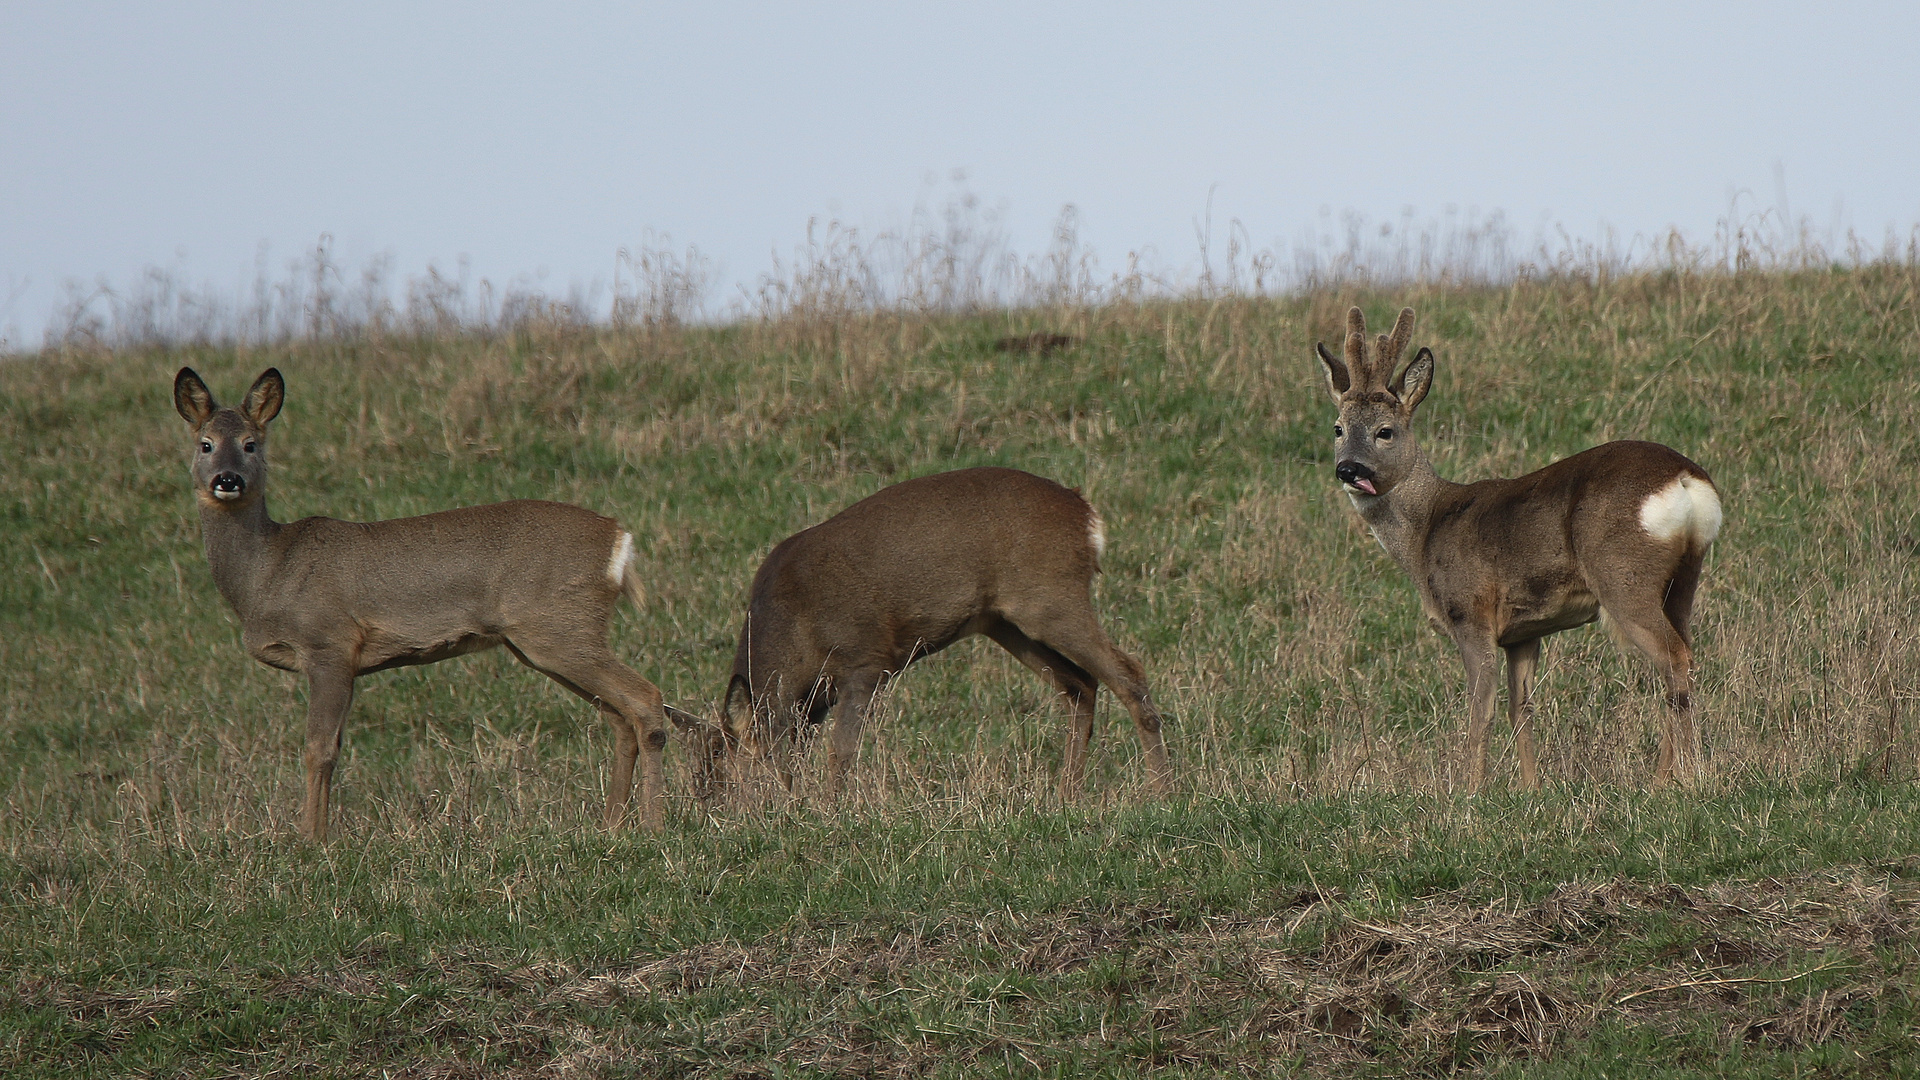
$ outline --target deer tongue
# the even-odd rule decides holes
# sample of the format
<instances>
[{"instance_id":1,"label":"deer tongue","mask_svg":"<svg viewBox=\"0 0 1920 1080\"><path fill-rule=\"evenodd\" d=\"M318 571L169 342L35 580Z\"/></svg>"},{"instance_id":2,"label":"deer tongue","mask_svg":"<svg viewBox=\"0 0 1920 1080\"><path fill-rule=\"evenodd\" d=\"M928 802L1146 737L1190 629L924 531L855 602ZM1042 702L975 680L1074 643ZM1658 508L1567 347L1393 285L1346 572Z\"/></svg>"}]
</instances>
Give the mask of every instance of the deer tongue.
<instances>
[{"instance_id":1,"label":"deer tongue","mask_svg":"<svg viewBox=\"0 0 1920 1080\"><path fill-rule=\"evenodd\" d=\"M1368 478L1360 478L1355 480L1355 485L1370 495L1378 495L1378 492L1372 480Z\"/></svg>"}]
</instances>

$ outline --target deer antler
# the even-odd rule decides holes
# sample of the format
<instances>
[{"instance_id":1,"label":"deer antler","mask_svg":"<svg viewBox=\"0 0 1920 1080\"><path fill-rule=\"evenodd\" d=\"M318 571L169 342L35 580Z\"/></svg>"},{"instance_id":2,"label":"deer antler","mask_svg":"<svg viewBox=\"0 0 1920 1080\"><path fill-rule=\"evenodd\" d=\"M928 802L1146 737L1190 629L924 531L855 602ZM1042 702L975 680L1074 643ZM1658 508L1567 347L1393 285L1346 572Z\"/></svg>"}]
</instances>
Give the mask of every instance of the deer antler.
<instances>
[{"instance_id":1,"label":"deer antler","mask_svg":"<svg viewBox=\"0 0 1920 1080\"><path fill-rule=\"evenodd\" d=\"M1385 384L1375 378L1372 365L1367 354L1365 321L1363 312L1358 306L1350 307L1348 315L1348 331L1344 345L1344 356L1351 373L1353 389L1358 390L1371 390L1380 388Z\"/></svg>"},{"instance_id":2,"label":"deer antler","mask_svg":"<svg viewBox=\"0 0 1920 1080\"><path fill-rule=\"evenodd\" d=\"M1414 310L1410 307L1405 307L1399 314L1390 337L1381 334L1378 345L1377 362L1390 377L1400 357L1411 338L1415 323Z\"/></svg>"},{"instance_id":3,"label":"deer antler","mask_svg":"<svg viewBox=\"0 0 1920 1080\"><path fill-rule=\"evenodd\" d=\"M1416 318L1411 308L1402 308L1391 334L1380 334L1373 348L1369 351L1364 314L1357 305L1348 312L1348 327L1344 345L1345 361L1336 360L1321 343L1315 347L1326 366L1330 386L1337 399L1349 393L1366 394L1385 392L1397 397L1404 397L1405 372L1396 373L1400 357L1410 342Z\"/></svg>"}]
</instances>

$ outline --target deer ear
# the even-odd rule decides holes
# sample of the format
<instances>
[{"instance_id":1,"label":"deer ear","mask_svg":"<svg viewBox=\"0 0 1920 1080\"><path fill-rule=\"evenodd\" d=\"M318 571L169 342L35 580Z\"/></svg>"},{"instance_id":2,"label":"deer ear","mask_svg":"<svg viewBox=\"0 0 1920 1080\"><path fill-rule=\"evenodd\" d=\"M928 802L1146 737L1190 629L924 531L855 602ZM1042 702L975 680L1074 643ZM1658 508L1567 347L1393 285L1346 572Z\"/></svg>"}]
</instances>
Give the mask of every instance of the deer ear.
<instances>
[{"instance_id":1,"label":"deer ear","mask_svg":"<svg viewBox=\"0 0 1920 1080\"><path fill-rule=\"evenodd\" d=\"M743 723L751 729L754 722L751 688L746 678L736 674L730 680L720 706L719 714L720 726L730 747L739 743L738 731L733 722L736 699L744 710Z\"/></svg>"},{"instance_id":2,"label":"deer ear","mask_svg":"<svg viewBox=\"0 0 1920 1080\"><path fill-rule=\"evenodd\" d=\"M1430 389L1435 367L1434 357L1430 348L1422 346L1390 389L1400 400L1404 409L1410 413L1419 405Z\"/></svg>"},{"instance_id":3,"label":"deer ear","mask_svg":"<svg viewBox=\"0 0 1920 1080\"><path fill-rule=\"evenodd\" d=\"M1316 351L1323 364L1328 384L1333 397L1337 403L1352 386L1351 374L1346 364L1332 355L1323 342L1316 342Z\"/></svg>"},{"instance_id":4,"label":"deer ear","mask_svg":"<svg viewBox=\"0 0 1920 1080\"><path fill-rule=\"evenodd\" d=\"M285 389L283 378L276 368L269 368L260 375L248 392L240 410L250 423L257 427L263 427L277 416L283 405Z\"/></svg>"},{"instance_id":5,"label":"deer ear","mask_svg":"<svg viewBox=\"0 0 1920 1080\"><path fill-rule=\"evenodd\" d=\"M187 422L198 428L217 410L218 406L209 390L199 376L189 367L182 367L176 376L173 393L176 409Z\"/></svg>"}]
</instances>

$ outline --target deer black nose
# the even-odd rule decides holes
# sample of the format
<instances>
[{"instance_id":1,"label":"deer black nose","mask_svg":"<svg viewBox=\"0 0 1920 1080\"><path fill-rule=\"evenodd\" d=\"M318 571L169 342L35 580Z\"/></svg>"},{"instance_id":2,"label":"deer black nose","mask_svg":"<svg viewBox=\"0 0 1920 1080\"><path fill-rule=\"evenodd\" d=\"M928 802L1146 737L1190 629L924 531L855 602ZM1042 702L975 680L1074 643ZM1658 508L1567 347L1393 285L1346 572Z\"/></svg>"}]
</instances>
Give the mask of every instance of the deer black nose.
<instances>
[{"instance_id":1,"label":"deer black nose","mask_svg":"<svg viewBox=\"0 0 1920 1080\"><path fill-rule=\"evenodd\" d=\"M1357 461L1349 460L1340 462L1336 465L1336 476L1344 484L1352 485L1363 479L1368 480L1374 478L1375 474L1371 468Z\"/></svg>"},{"instance_id":2,"label":"deer black nose","mask_svg":"<svg viewBox=\"0 0 1920 1080\"><path fill-rule=\"evenodd\" d=\"M235 472L223 472L214 476L210 483L210 488L216 497L223 498L230 498L237 497L243 493L245 485L245 479Z\"/></svg>"}]
</instances>

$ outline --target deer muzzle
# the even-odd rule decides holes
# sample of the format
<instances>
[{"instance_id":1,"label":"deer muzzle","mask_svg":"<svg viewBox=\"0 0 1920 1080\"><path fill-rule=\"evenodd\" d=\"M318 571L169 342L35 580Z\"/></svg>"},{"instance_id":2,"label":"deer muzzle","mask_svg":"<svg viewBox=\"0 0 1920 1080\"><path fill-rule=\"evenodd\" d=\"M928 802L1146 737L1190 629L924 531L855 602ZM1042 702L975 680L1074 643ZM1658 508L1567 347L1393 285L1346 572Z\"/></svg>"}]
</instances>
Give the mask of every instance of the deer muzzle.
<instances>
[{"instance_id":1,"label":"deer muzzle","mask_svg":"<svg viewBox=\"0 0 1920 1080\"><path fill-rule=\"evenodd\" d=\"M1375 496L1379 494L1375 480L1377 475L1370 467L1357 461L1349 460L1337 463L1336 476L1348 490Z\"/></svg>"},{"instance_id":2,"label":"deer muzzle","mask_svg":"<svg viewBox=\"0 0 1920 1080\"><path fill-rule=\"evenodd\" d=\"M209 484L209 491L214 498L221 501L233 501L242 497L245 490L245 479L236 472L221 472L213 477Z\"/></svg>"}]
</instances>

